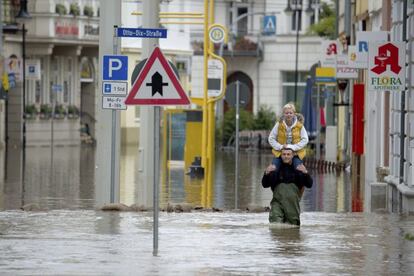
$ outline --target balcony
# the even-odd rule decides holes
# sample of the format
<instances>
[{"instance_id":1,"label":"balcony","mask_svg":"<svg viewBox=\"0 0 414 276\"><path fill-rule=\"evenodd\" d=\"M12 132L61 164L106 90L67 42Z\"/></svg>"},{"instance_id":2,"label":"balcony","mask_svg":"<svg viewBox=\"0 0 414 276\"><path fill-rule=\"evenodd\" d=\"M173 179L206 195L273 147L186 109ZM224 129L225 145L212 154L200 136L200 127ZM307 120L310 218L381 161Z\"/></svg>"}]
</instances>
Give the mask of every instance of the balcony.
<instances>
[{"instance_id":1,"label":"balcony","mask_svg":"<svg viewBox=\"0 0 414 276\"><path fill-rule=\"evenodd\" d=\"M220 49L220 44L214 44L215 52L220 54L222 50L222 56L241 57L262 57L262 50L258 43L252 42L247 36L238 37L232 40L234 41L223 45L222 49ZM195 55L203 55L203 47L204 45L202 41L193 41L192 45Z\"/></svg>"}]
</instances>

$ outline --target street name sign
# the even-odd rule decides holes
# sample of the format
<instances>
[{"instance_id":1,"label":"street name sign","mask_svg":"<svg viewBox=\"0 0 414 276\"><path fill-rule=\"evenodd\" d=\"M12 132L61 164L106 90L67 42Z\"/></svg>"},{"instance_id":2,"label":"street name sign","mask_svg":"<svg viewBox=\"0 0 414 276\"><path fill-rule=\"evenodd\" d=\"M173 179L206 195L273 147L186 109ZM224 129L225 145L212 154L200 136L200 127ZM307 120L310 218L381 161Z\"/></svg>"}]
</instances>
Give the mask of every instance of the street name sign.
<instances>
[{"instance_id":1,"label":"street name sign","mask_svg":"<svg viewBox=\"0 0 414 276\"><path fill-rule=\"evenodd\" d=\"M397 42L379 42L369 43L368 75L368 91L389 91L393 92L405 90L406 81L405 80L405 67L406 47L404 42Z\"/></svg>"},{"instance_id":2,"label":"street name sign","mask_svg":"<svg viewBox=\"0 0 414 276\"><path fill-rule=\"evenodd\" d=\"M162 53L159 47L156 47L148 59L133 85L125 101L125 104L130 105L152 105L156 106L167 105L185 105L190 104L190 100L184 91L176 75L163 54Z\"/></svg>"},{"instance_id":3,"label":"street name sign","mask_svg":"<svg viewBox=\"0 0 414 276\"><path fill-rule=\"evenodd\" d=\"M143 38L167 38L167 29L137 28L118 28L116 29L116 33L117 37L124 37Z\"/></svg>"}]
</instances>

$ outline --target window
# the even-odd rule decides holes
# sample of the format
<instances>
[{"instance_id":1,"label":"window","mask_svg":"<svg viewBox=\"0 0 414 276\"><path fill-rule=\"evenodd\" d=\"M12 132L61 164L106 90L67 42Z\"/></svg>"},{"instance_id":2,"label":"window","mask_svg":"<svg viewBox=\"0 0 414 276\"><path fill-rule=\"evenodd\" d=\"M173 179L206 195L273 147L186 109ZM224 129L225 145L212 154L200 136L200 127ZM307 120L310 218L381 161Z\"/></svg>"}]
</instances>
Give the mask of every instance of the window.
<instances>
[{"instance_id":1,"label":"window","mask_svg":"<svg viewBox=\"0 0 414 276\"><path fill-rule=\"evenodd\" d=\"M71 58L67 58L66 63L66 69L64 73L63 98L63 103L68 104L73 104L74 95L72 80L73 82L73 59Z\"/></svg>"},{"instance_id":2,"label":"window","mask_svg":"<svg viewBox=\"0 0 414 276\"><path fill-rule=\"evenodd\" d=\"M248 15L237 21L237 35L240 36L245 36L248 32ZM241 15L249 13L248 12L248 8L246 7L240 7L238 8L237 9L237 17L241 16Z\"/></svg>"},{"instance_id":3,"label":"window","mask_svg":"<svg viewBox=\"0 0 414 276\"><path fill-rule=\"evenodd\" d=\"M308 72L298 72L298 76L297 89L296 96L295 93L295 72L283 72L283 102L285 103L290 102L294 102L296 106L296 108L300 110L303 101L306 84L306 79L308 75Z\"/></svg>"},{"instance_id":4,"label":"window","mask_svg":"<svg viewBox=\"0 0 414 276\"><path fill-rule=\"evenodd\" d=\"M35 103L40 103L41 99L41 81L36 81L35 84Z\"/></svg>"},{"instance_id":5,"label":"window","mask_svg":"<svg viewBox=\"0 0 414 276\"><path fill-rule=\"evenodd\" d=\"M52 89L53 84L60 84L59 81L59 62L58 57L54 57L51 59L51 63L50 70L51 68L50 80L49 99L49 103L53 103L53 101L58 100L58 94L59 92L54 92ZM43 103L47 103L45 98L45 102ZM56 100L55 98L56 95Z\"/></svg>"}]
</instances>

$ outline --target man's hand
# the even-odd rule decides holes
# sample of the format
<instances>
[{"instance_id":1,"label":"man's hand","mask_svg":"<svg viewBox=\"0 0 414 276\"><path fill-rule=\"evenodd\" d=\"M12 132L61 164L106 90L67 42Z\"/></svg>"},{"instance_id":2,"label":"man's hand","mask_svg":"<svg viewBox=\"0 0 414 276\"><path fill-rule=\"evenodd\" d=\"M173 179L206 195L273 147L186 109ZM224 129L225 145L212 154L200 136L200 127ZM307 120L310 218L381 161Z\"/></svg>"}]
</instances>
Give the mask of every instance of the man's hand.
<instances>
[{"instance_id":1,"label":"man's hand","mask_svg":"<svg viewBox=\"0 0 414 276\"><path fill-rule=\"evenodd\" d=\"M309 172L305 169L307 168L302 164L298 165L296 168L297 170L302 172L302 173L306 174Z\"/></svg>"},{"instance_id":2,"label":"man's hand","mask_svg":"<svg viewBox=\"0 0 414 276\"><path fill-rule=\"evenodd\" d=\"M276 170L276 166L273 164L270 165L266 168L265 173L266 175L270 173L271 172Z\"/></svg>"}]
</instances>

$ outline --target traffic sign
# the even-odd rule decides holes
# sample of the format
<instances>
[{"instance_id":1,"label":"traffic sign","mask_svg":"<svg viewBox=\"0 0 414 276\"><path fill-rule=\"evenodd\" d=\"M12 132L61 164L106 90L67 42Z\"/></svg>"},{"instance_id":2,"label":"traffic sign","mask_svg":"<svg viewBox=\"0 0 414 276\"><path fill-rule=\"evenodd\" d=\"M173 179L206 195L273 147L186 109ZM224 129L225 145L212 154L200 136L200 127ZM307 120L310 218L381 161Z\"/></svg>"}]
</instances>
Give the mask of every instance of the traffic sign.
<instances>
[{"instance_id":1,"label":"traffic sign","mask_svg":"<svg viewBox=\"0 0 414 276\"><path fill-rule=\"evenodd\" d=\"M127 108L124 102L125 98L124 97L110 96L104 96L106 97L102 97L102 108L105 109L124 110L128 109Z\"/></svg>"},{"instance_id":2,"label":"traffic sign","mask_svg":"<svg viewBox=\"0 0 414 276\"><path fill-rule=\"evenodd\" d=\"M156 47L148 59L133 85L125 101L126 105L185 105L190 104L189 99L168 62L162 53L159 47Z\"/></svg>"},{"instance_id":3,"label":"traffic sign","mask_svg":"<svg viewBox=\"0 0 414 276\"><path fill-rule=\"evenodd\" d=\"M235 107L237 103L237 85L239 85L239 104L242 108L243 107L247 106L250 101L250 90L248 86L245 83L241 82L232 82L227 86L225 99L228 104L233 107Z\"/></svg>"},{"instance_id":4,"label":"traffic sign","mask_svg":"<svg viewBox=\"0 0 414 276\"><path fill-rule=\"evenodd\" d=\"M127 82L110 82L104 81L102 84L102 91L103 95L107 96L116 95L121 95L126 96L128 92L127 90L128 84L127 86Z\"/></svg>"},{"instance_id":5,"label":"traffic sign","mask_svg":"<svg viewBox=\"0 0 414 276\"><path fill-rule=\"evenodd\" d=\"M52 91L55 92L62 92L63 90L63 89L62 85L57 84L53 84L52 87Z\"/></svg>"},{"instance_id":6,"label":"traffic sign","mask_svg":"<svg viewBox=\"0 0 414 276\"><path fill-rule=\"evenodd\" d=\"M167 29L159 29L139 28L117 28L117 37L126 37L147 38L167 38Z\"/></svg>"},{"instance_id":7,"label":"traffic sign","mask_svg":"<svg viewBox=\"0 0 414 276\"><path fill-rule=\"evenodd\" d=\"M274 15L270 15L268 16L264 16L263 21L263 34L266 35L272 35L276 34L276 16Z\"/></svg>"},{"instance_id":8,"label":"traffic sign","mask_svg":"<svg viewBox=\"0 0 414 276\"><path fill-rule=\"evenodd\" d=\"M127 56L117 55L104 55L103 58L103 80L115 81L120 80L125 80L125 82L128 78L128 58Z\"/></svg>"},{"instance_id":9,"label":"traffic sign","mask_svg":"<svg viewBox=\"0 0 414 276\"><path fill-rule=\"evenodd\" d=\"M223 87L223 66L224 68L222 61L217 59L209 59L208 62L208 96L211 97L216 97L220 95L222 91Z\"/></svg>"},{"instance_id":10,"label":"traffic sign","mask_svg":"<svg viewBox=\"0 0 414 276\"><path fill-rule=\"evenodd\" d=\"M214 43L221 43L225 41L226 39L226 32L225 27L219 24L214 24L209 27L209 39Z\"/></svg>"}]
</instances>

